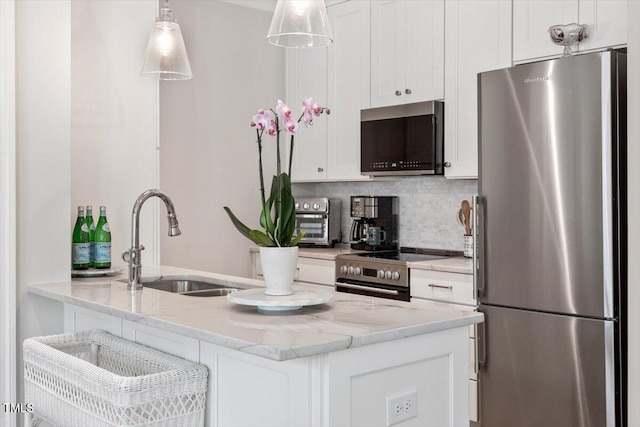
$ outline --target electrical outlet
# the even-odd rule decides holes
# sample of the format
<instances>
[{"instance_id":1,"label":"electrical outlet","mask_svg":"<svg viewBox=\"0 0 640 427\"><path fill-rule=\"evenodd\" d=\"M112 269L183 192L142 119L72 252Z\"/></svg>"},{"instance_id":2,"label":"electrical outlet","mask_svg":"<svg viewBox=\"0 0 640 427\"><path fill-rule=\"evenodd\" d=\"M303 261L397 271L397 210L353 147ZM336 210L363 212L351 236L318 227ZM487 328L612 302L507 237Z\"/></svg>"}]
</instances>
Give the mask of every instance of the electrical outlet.
<instances>
[{"instance_id":1,"label":"electrical outlet","mask_svg":"<svg viewBox=\"0 0 640 427\"><path fill-rule=\"evenodd\" d=\"M418 411L418 391L416 387L408 390L390 395L386 397L386 404L387 408L386 413L386 426L388 427L418 416Z\"/></svg>"}]
</instances>

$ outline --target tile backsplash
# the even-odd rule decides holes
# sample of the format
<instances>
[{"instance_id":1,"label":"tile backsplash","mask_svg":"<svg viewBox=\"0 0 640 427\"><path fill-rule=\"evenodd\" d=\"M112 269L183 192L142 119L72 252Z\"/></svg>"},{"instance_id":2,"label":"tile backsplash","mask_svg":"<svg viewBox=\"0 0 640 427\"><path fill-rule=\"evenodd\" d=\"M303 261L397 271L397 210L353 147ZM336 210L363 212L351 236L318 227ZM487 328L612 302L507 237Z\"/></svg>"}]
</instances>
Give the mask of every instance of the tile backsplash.
<instances>
[{"instance_id":1,"label":"tile backsplash","mask_svg":"<svg viewBox=\"0 0 640 427\"><path fill-rule=\"evenodd\" d=\"M399 196L399 238L401 246L412 247L456 250L463 251L463 230L456 220L456 215L463 199L471 200L472 195L477 194L477 180L448 180L443 177L402 177L389 181L307 183L293 185L294 196L303 197L319 196L342 199L342 219L341 224L343 241L347 242L351 223L350 212L350 197L356 195Z\"/></svg>"}]
</instances>

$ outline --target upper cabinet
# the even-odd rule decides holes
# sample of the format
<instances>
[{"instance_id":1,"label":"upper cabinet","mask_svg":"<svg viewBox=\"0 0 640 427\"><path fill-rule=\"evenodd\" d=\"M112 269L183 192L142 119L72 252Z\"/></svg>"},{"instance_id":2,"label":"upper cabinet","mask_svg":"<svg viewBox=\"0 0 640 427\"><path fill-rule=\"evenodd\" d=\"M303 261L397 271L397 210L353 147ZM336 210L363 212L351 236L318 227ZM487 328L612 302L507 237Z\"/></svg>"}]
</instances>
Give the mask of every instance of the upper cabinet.
<instances>
[{"instance_id":1,"label":"upper cabinet","mask_svg":"<svg viewBox=\"0 0 640 427\"><path fill-rule=\"evenodd\" d=\"M603 49L609 47L621 46L626 44L627 0L515 0L513 4L513 56L514 62L518 63L560 56L563 51L563 47L552 43L548 31L551 26L561 24L577 23L587 25L587 38L581 42L575 50L584 51Z\"/></svg>"},{"instance_id":2,"label":"upper cabinet","mask_svg":"<svg viewBox=\"0 0 640 427\"><path fill-rule=\"evenodd\" d=\"M477 100L477 73L511 66L511 0L469 0L467 1L446 1L445 70L445 177L450 178L477 178L478 173Z\"/></svg>"},{"instance_id":3,"label":"upper cabinet","mask_svg":"<svg viewBox=\"0 0 640 427\"><path fill-rule=\"evenodd\" d=\"M312 97L323 106L327 105L327 50L323 48L316 49L287 49L286 58L286 104L297 114L300 110L302 99ZM327 116L322 116L315 119L312 126L308 129L299 128L294 140L295 144L291 175L292 181L319 181L327 179ZM285 141L284 151L288 160L289 156L289 138L281 138L281 143Z\"/></svg>"},{"instance_id":4,"label":"upper cabinet","mask_svg":"<svg viewBox=\"0 0 640 427\"><path fill-rule=\"evenodd\" d=\"M380 107L442 99L444 94L444 0L371 0L371 107Z\"/></svg>"},{"instance_id":5,"label":"upper cabinet","mask_svg":"<svg viewBox=\"0 0 640 427\"><path fill-rule=\"evenodd\" d=\"M301 129L296 136L291 179L296 182L346 181L368 180L372 178L360 175L360 111L370 107L370 0L353 0L328 7L328 13L334 38L339 41L326 48L308 49L287 49L287 100L291 109L304 98L310 96L331 110L331 114L315 119L311 129Z\"/></svg>"},{"instance_id":6,"label":"upper cabinet","mask_svg":"<svg viewBox=\"0 0 640 427\"><path fill-rule=\"evenodd\" d=\"M354 0L328 8L329 19L335 39L340 41L328 47L328 104L332 113L327 117L328 127L327 155L328 159L328 180L362 180L371 178L360 174L360 133L360 110L370 108L370 2L366 0Z\"/></svg>"}]
</instances>

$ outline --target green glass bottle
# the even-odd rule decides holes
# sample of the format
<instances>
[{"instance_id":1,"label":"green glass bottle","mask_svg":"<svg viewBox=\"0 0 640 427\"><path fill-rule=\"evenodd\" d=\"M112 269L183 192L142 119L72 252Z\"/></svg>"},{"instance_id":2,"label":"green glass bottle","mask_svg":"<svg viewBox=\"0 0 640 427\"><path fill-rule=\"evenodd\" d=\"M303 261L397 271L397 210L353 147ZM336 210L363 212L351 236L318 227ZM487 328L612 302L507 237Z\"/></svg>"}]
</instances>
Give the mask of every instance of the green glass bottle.
<instances>
[{"instance_id":1,"label":"green glass bottle","mask_svg":"<svg viewBox=\"0 0 640 427\"><path fill-rule=\"evenodd\" d=\"M106 206L100 206L100 216L94 233L95 247L95 260L94 264L95 268L111 268L111 235L109 225L106 216Z\"/></svg>"},{"instance_id":2,"label":"green glass bottle","mask_svg":"<svg viewBox=\"0 0 640 427\"><path fill-rule=\"evenodd\" d=\"M89 231L90 252L90 256L89 267L94 267L95 261L95 242L94 235L96 227L92 214L92 206L87 204L86 209L85 221L88 227Z\"/></svg>"},{"instance_id":3,"label":"green glass bottle","mask_svg":"<svg viewBox=\"0 0 640 427\"><path fill-rule=\"evenodd\" d=\"M85 221L84 211L84 207L78 205L78 214L72 237L72 269L85 269L89 268L90 254L89 231L88 227Z\"/></svg>"}]
</instances>

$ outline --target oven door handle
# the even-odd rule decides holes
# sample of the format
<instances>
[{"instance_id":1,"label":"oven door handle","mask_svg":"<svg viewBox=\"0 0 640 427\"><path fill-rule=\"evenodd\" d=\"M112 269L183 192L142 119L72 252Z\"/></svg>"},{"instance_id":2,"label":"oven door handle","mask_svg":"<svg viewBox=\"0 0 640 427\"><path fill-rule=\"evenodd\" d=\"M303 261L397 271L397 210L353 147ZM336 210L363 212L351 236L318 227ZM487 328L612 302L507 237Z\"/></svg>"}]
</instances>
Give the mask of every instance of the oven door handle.
<instances>
[{"instance_id":1,"label":"oven door handle","mask_svg":"<svg viewBox=\"0 0 640 427\"><path fill-rule=\"evenodd\" d=\"M337 288L338 286L356 290L364 290L379 293L387 294L396 296L399 295L399 291L373 287L353 284L341 282L336 282L335 285Z\"/></svg>"}]
</instances>

